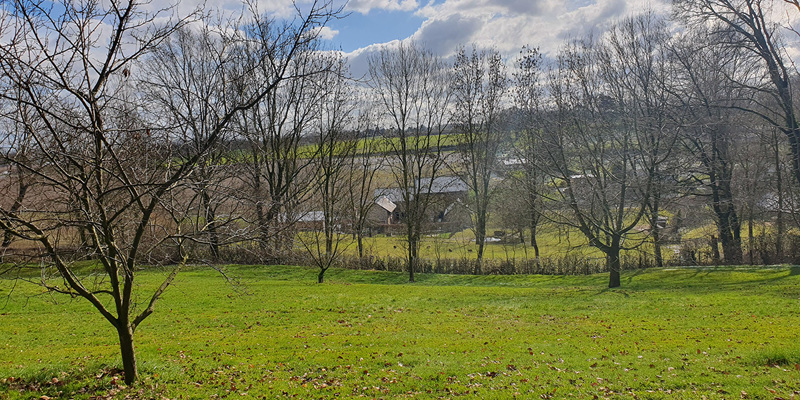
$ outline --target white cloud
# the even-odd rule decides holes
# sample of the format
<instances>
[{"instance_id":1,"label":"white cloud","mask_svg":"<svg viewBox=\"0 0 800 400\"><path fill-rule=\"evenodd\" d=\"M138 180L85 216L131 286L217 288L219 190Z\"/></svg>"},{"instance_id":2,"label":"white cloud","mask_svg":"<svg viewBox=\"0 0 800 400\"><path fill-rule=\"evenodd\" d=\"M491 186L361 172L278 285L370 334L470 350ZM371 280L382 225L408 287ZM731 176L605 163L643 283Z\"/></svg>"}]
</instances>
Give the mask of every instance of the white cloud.
<instances>
[{"instance_id":1,"label":"white cloud","mask_svg":"<svg viewBox=\"0 0 800 400\"><path fill-rule=\"evenodd\" d=\"M233 16L242 13L249 14L250 7L241 0L171 0L164 2L160 1L148 2L143 3L140 7L150 11L157 11L165 8L166 4L172 4L173 8L169 11L179 17L184 17L199 9L204 12L209 12L213 15L220 13L229 16ZM251 4L254 11L256 11L260 14L269 14L279 18L291 18L296 12L291 0L254 0ZM301 8L307 1L302 0L297 2Z\"/></svg>"},{"instance_id":2,"label":"white cloud","mask_svg":"<svg viewBox=\"0 0 800 400\"><path fill-rule=\"evenodd\" d=\"M494 47L509 57L515 54L525 45L540 47L545 54L554 54L566 40L602 30L615 20L649 10L665 13L668 9L667 0L573 0L569 1L555 0L446 0L438 3L430 2L417 10L415 14L425 19L418 30L409 37L443 56L452 55L459 46L474 43L481 47Z\"/></svg>"},{"instance_id":3,"label":"white cloud","mask_svg":"<svg viewBox=\"0 0 800 400\"><path fill-rule=\"evenodd\" d=\"M651 10L657 13L667 13L669 9L668 0L445 0L441 2L428 1L426 5L416 9L415 14L425 19L415 33L404 39L370 45L346 54L353 74L357 77L365 76L368 71L368 58L384 47L392 47L404 42L412 40L444 57L451 57L461 45L468 46L473 43L479 47L496 49L511 61L524 46L539 47L546 56L554 56L558 50L567 40L603 30L619 19ZM392 4L400 4L401 0L354 0L347 7L365 7Z\"/></svg>"},{"instance_id":4,"label":"white cloud","mask_svg":"<svg viewBox=\"0 0 800 400\"><path fill-rule=\"evenodd\" d=\"M430 19L424 22L421 27L411 38L415 41L437 54L448 56L460 45L473 42L483 26L488 22L485 16L476 15L470 16L457 13L445 16L444 18L438 18Z\"/></svg>"},{"instance_id":5,"label":"white cloud","mask_svg":"<svg viewBox=\"0 0 800 400\"><path fill-rule=\"evenodd\" d=\"M397 40L385 43L378 43L367 46L345 54L343 55L347 58L351 74L357 79L365 78L368 73L368 63L369 57L384 48L394 48L400 45L401 41Z\"/></svg>"},{"instance_id":6,"label":"white cloud","mask_svg":"<svg viewBox=\"0 0 800 400\"><path fill-rule=\"evenodd\" d=\"M327 26L323 26L323 27L316 28L317 33L319 38L326 40L330 40L334 38L335 36L339 34L338 30L331 29L331 28Z\"/></svg>"},{"instance_id":7,"label":"white cloud","mask_svg":"<svg viewBox=\"0 0 800 400\"><path fill-rule=\"evenodd\" d=\"M420 6L416 0L350 0L347 4L347 10L359 12L366 15L373 9L395 10L402 11L411 11L416 9Z\"/></svg>"}]
</instances>

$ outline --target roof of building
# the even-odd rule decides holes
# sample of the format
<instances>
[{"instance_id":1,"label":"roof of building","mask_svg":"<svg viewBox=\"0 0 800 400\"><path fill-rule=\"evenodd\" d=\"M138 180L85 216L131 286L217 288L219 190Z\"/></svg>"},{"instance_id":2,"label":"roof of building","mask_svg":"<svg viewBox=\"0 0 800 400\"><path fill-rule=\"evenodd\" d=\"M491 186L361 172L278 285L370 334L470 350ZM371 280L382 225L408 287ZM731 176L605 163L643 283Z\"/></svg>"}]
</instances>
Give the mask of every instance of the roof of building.
<instances>
[{"instance_id":1,"label":"roof of building","mask_svg":"<svg viewBox=\"0 0 800 400\"><path fill-rule=\"evenodd\" d=\"M382 197L386 198L390 201L395 203L403 201L402 192L400 188L378 188L380 189L375 189L374 194L375 198L378 199Z\"/></svg>"},{"instance_id":2,"label":"roof of building","mask_svg":"<svg viewBox=\"0 0 800 400\"><path fill-rule=\"evenodd\" d=\"M423 188L422 193L428 192L427 188L430 184L430 193L436 194L466 192L468 188L467 184L461 178L454 176L444 176L434 178L432 182L430 178L423 178L418 181ZM376 199L376 203L391 212L391 210L385 206L380 204L379 201L384 198L391 203L396 203L403 202L403 194L401 188L380 188L375 190L374 195Z\"/></svg>"},{"instance_id":3,"label":"roof of building","mask_svg":"<svg viewBox=\"0 0 800 400\"><path fill-rule=\"evenodd\" d=\"M430 193L446 193L463 192L468 191L468 185L461 178L454 176L442 176L434 178L432 182L430 178L423 178L419 181L421 186L425 187L430 185Z\"/></svg>"},{"instance_id":4,"label":"roof of building","mask_svg":"<svg viewBox=\"0 0 800 400\"><path fill-rule=\"evenodd\" d=\"M389 212L393 212L396 208L397 206L393 201L389 200L387 196L381 196L376 200L376 204L380 206Z\"/></svg>"},{"instance_id":5,"label":"roof of building","mask_svg":"<svg viewBox=\"0 0 800 400\"><path fill-rule=\"evenodd\" d=\"M325 217L324 211L309 211L299 215L298 222L315 222L324 221Z\"/></svg>"}]
</instances>

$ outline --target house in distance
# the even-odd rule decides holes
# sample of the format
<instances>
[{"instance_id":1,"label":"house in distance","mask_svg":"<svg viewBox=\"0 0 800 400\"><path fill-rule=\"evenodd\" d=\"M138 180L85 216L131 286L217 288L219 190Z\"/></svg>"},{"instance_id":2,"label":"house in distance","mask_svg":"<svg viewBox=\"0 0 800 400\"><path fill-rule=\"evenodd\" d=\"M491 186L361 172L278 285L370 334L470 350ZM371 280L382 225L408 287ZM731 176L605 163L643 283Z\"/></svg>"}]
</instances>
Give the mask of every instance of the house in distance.
<instances>
[{"instance_id":1,"label":"house in distance","mask_svg":"<svg viewBox=\"0 0 800 400\"><path fill-rule=\"evenodd\" d=\"M425 218L427 232L452 232L459 231L470 225L470 218L466 205L469 189L467 185L461 178L454 176L441 176L433 179L423 178L417 182L428 202L427 212ZM396 187L376 189L374 193L375 204L370 213L370 222L377 232L389 234L403 232L406 216L402 190ZM426 189L430 186L430 190Z\"/></svg>"}]
</instances>

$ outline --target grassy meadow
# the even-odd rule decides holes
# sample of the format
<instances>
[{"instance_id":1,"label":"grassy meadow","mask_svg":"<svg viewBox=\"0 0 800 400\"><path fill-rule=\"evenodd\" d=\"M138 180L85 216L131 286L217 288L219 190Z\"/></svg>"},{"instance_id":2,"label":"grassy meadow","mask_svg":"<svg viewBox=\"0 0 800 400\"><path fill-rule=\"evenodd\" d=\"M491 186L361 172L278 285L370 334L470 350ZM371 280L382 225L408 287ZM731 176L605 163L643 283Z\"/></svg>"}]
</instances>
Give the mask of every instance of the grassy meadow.
<instances>
[{"instance_id":1,"label":"grassy meadow","mask_svg":"<svg viewBox=\"0 0 800 400\"><path fill-rule=\"evenodd\" d=\"M136 334L141 382L126 388L119 377L116 335L87 302L45 294L29 283L0 280L0 399L93 398L435 398L476 397L485 398L788 399L800 395L800 271L797 267L653 269L624 273L622 289L605 290L607 276L457 276L420 274L416 284L407 284L405 274L368 271L330 270L326 284L315 284L316 269L284 266L248 267L229 266L225 272L236 279L229 283L214 270L199 268L183 272ZM143 288L155 287L166 271L154 270L138 275Z\"/></svg>"},{"instance_id":2,"label":"grassy meadow","mask_svg":"<svg viewBox=\"0 0 800 400\"><path fill-rule=\"evenodd\" d=\"M601 251L589 245L585 236L576 229L546 225L541 228L537 238L541 258L546 259L559 260L568 257L593 260L599 263L604 263L605 257ZM474 233L469 228L458 232L425 235L421 240L419 250L420 257L427 260L448 259L475 259L478 247L474 239ZM506 230L507 237L501 242L486 242L484 257L488 259L508 259L523 260L535 258L534 248L530 246L530 238L526 232L526 244L520 243L518 235ZM380 257L388 257L403 258L407 257L407 243L405 237L401 235L389 236L381 235L364 238L365 254ZM652 259L652 244L645 243L635 249L622 252L623 257L637 257L644 255ZM347 235L343 235L340 245L343 253L352 256L357 256L357 244ZM669 260L674 257L673 250L676 246L662 246L665 259ZM495 229L487 229L490 236ZM298 246L297 251L304 250Z\"/></svg>"}]
</instances>

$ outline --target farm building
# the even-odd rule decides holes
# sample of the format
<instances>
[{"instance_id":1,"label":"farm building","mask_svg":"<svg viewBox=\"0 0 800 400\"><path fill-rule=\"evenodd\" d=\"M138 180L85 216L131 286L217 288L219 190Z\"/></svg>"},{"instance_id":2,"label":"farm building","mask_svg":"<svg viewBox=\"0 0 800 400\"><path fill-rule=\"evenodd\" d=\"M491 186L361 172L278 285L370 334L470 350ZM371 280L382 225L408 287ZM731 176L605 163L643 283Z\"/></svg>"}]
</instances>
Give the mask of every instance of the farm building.
<instances>
[{"instance_id":1,"label":"farm building","mask_svg":"<svg viewBox=\"0 0 800 400\"><path fill-rule=\"evenodd\" d=\"M423 188L422 192L428 192L427 188L430 187L430 191L426 195L430 203L427 209L426 220L429 224L427 230L435 232L444 232L460 230L469 225L470 217L465 205L469 190L467 185L461 178L453 176L443 176L432 179L428 178L419 179L418 184ZM405 213L403 194L400 188L381 188L375 190L374 195L376 200L370 214L370 223L376 227L379 233L389 233L401 231L404 223Z\"/></svg>"}]
</instances>

